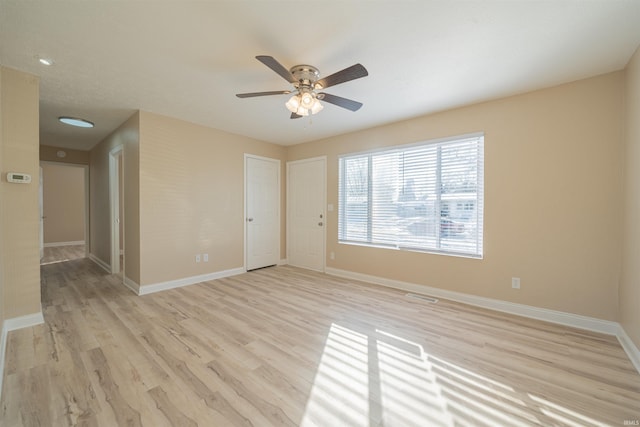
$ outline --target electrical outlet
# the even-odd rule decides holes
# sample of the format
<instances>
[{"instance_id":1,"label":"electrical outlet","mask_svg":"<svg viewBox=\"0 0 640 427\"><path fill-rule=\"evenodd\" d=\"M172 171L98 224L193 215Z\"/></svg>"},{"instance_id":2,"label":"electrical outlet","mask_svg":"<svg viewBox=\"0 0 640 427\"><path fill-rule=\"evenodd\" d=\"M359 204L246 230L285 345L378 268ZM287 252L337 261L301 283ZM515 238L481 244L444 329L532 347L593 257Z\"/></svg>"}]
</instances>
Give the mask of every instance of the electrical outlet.
<instances>
[{"instance_id":1,"label":"electrical outlet","mask_svg":"<svg viewBox=\"0 0 640 427\"><path fill-rule=\"evenodd\" d=\"M204 262L208 262L209 260L209 256L206 252L204 255L203 253L203 260Z\"/></svg>"},{"instance_id":2,"label":"electrical outlet","mask_svg":"<svg viewBox=\"0 0 640 427\"><path fill-rule=\"evenodd\" d=\"M521 285L521 283L520 278L514 277L512 277L512 288L515 289L520 289Z\"/></svg>"},{"instance_id":3,"label":"electrical outlet","mask_svg":"<svg viewBox=\"0 0 640 427\"><path fill-rule=\"evenodd\" d=\"M332 252L330 252L330 258L331 260L335 260L335 254L332 250Z\"/></svg>"},{"instance_id":4,"label":"electrical outlet","mask_svg":"<svg viewBox=\"0 0 640 427\"><path fill-rule=\"evenodd\" d=\"M201 255L199 254L198 253L195 257L195 261L196 263L200 263L201 261Z\"/></svg>"}]
</instances>

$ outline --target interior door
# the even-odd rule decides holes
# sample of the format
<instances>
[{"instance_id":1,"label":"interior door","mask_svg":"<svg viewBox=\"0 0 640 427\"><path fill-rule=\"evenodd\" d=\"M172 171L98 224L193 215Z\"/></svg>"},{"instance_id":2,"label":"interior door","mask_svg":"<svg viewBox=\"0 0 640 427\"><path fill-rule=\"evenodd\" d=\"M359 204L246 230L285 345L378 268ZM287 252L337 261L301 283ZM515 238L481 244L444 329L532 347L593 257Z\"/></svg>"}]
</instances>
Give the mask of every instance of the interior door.
<instances>
[{"instance_id":1,"label":"interior door","mask_svg":"<svg viewBox=\"0 0 640 427\"><path fill-rule=\"evenodd\" d=\"M280 258L280 160L245 155L245 203L246 269L250 270L277 264Z\"/></svg>"},{"instance_id":2,"label":"interior door","mask_svg":"<svg viewBox=\"0 0 640 427\"><path fill-rule=\"evenodd\" d=\"M318 271L324 271L325 263L325 238L326 214L325 210L326 188L326 157L321 157L287 163L287 200L288 226L287 239L288 263L291 265Z\"/></svg>"}]
</instances>

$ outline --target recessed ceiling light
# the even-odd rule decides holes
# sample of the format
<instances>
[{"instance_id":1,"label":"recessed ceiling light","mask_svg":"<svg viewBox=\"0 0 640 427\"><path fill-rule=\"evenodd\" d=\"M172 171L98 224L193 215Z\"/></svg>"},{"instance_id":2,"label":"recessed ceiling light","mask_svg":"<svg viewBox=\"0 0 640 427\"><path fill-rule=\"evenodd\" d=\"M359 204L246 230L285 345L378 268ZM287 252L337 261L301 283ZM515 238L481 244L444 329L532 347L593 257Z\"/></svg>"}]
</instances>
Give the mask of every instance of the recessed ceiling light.
<instances>
[{"instance_id":1,"label":"recessed ceiling light","mask_svg":"<svg viewBox=\"0 0 640 427\"><path fill-rule=\"evenodd\" d=\"M39 59L38 57L38 61L42 64L46 66L50 66L53 65L54 61L52 59L48 58L44 58L40 57Z\"/></svg>"},{"instance_id":2,"label":"recessed ceiling light","mask_svg":"<svg viewBox=\"0 0 640 427\"><path fill-rule=\"evenodd\" d=\"M59 121L66 124L78 127L89 128L93 128L95 124L91 122L81 118L65 117L64 116L58 118Z\"/></svg>"}]
</instances>

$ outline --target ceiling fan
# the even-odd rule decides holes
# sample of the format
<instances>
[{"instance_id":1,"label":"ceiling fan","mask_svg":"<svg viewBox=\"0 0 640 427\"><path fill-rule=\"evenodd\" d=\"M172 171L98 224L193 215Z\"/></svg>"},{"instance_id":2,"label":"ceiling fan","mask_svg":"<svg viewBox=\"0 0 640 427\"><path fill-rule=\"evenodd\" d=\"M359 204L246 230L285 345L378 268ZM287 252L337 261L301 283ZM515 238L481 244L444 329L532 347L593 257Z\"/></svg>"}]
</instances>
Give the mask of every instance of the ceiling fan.
<instances>
[{"instance_id":1,"label":"ceiling fan","mask_svg":"<svg viewBox=\"0 0 640 427\"><path fill-rule=\"evenodd\" d=\"M360 64L356 64L321 79L319 69L310 65L295 65L288 70L273 57L264 55L260 55L255 58L293 85L294 89L290 90L259 92L235 94L238 98L243 98L287 94L294 94L285 105L291 112L290 118L294 119L318 113L324 108L319 101L321 100L352 111L357 111L363 104L353 100L326 93L321 91L329 87L367 76L369 72Z\"/></svg>"}]
</instances>

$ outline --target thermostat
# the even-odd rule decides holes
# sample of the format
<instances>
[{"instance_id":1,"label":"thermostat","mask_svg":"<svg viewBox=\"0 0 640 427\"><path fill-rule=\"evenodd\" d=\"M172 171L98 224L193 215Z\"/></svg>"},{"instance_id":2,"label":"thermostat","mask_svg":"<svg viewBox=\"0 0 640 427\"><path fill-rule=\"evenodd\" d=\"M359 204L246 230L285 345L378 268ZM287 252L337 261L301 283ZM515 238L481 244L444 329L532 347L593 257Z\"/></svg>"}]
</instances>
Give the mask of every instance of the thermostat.
<instances>
[{"instance_id":1,"label":"thermostat","mask_svg":"<svg viewBox=\"0 0 640 427\"><path fill-rule=\"evenodd\" d=\"M11 183L22 183L27 184L31 182L31 176L28 174L22 173L8 172L7 175L7 181Z\"/></svg>"}]
</instances>

